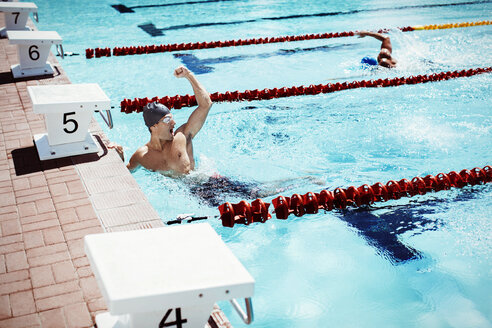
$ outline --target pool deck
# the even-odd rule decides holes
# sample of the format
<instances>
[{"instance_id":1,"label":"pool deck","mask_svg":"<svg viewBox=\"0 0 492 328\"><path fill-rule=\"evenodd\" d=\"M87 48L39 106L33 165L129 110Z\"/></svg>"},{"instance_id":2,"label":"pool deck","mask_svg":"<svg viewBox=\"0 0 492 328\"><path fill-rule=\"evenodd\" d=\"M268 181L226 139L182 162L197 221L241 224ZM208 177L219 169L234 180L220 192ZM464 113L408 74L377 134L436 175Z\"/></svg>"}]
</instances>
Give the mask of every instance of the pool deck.
<instances>
[{"instance_id":1,"label":"pool deck","mask_svg":"<svg viewBox=\"0 0 492 328\"><path fill-rule=\"evenodd\" d=\"M94 327L94 315L107 310L84 250L83 237L88 234L160 227L165 226L115 151L106 149L108 140L96 121L92 121L90 131L100 139L102 150L97 154L77 156L63 159L40 162L37 157L32 136L46 131L43 115L35 114L27 91L27 86L71 83L52 52L47 60L56 68L54 77L13 81L9 67L19 62L16 45L10 45L8 39L0 39L0 327ZM216 306L206 327L232 327L224 315ZM0 15L0 26L4 26L4 16Z\"/></svg>"}]
</instances>

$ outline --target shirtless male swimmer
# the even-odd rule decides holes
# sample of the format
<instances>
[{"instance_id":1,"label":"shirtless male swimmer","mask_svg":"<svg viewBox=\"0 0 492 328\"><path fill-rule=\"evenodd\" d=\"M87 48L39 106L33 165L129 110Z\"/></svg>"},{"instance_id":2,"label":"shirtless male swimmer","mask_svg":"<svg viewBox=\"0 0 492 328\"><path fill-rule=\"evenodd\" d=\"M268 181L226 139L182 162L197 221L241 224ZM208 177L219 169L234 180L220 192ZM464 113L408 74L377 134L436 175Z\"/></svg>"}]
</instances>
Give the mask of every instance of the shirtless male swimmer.
<instances>
[{"instance_id":1,"label":"shirtless male swimmer","mask_svg":"<svg viewBox=\"0 0 492 328\"><path fill-rule=\"evenodd\" d=\"M192 140L202 127L206 119L212 104L209 94L190 71L185 66L181 66L175 69L174 74L177 78L186 78L190 83L194 91L198 106L192 113L185 124L181 125L177 130L173 130L176 124L171 113L167 107L157 102L150 103L145 106L143 110L143 115L144 121L150 132L150 141L145 145L139 148L131 157L127 166L130 171L142 166L147 169L173 175L183 175L187 174L194 169L195 165L193 154L193 149ZM113 143L109 148L115 148L122 157L122 147Z\"/></svg>"}]
</instances>

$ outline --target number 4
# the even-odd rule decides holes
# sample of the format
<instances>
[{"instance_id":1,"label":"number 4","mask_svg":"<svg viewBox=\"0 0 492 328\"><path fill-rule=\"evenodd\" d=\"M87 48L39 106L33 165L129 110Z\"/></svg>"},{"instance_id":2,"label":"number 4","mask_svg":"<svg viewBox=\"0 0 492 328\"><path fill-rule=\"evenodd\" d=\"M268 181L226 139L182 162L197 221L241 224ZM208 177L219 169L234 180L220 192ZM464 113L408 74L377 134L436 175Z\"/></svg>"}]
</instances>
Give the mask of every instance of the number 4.
<instances>
[{"instance_id":1,"label":"number 4","mask_svg":"<svg viewBox=\"0 0 492 328\"><path fill-rule=\"evenodd\" d=\"M174 309L168 309L165 315L162 319L159 325L159 328L176 326L178 328L183 328L183 324L187 322L187 319L182 319L181 314L181 308L176 308L176 320L173 322L166 322L166 321L173 310Z\"/></svg>"}]
</instances>

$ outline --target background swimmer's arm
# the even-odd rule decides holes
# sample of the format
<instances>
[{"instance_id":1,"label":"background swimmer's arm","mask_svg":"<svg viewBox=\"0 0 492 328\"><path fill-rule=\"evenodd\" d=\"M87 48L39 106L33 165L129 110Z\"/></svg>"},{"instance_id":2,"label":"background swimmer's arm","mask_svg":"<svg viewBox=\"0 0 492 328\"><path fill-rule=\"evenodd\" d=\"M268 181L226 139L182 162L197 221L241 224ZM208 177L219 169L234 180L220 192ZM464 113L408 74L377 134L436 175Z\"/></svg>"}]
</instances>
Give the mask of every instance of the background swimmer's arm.
<instances>
[{"instance_id":1,"label":"background swimmer's arm","mask_svg":"<svg viewBox=\"0 0 492 328\"><path fill-rule=\"evenodd\" d=\"M187 79L190 83L193 89L198 105L198 107L193 111L188 120L185 124L178 128L177 132L179 131L184 133L186 137L194 138L195 135L199 132L203 125L207 117L212 104L209 93L206 90L201 84L189 70L183 66L181 66L175 70L175 76L179 78L183 77Z\"/></svg>"},{"instance_id":2,"label":"background swimmer's arm","mask_svg":"<svg viewBox=\"0 0 492 328\"><path fill-rule=\"evenodd\" d=\"M361 37L370 36L382 41L381 49L388 49L391 53L392 51L392 47L390 39L390 37L379 33L366 31L362 31L355 33Z\"/></svg>"}]
</instances>

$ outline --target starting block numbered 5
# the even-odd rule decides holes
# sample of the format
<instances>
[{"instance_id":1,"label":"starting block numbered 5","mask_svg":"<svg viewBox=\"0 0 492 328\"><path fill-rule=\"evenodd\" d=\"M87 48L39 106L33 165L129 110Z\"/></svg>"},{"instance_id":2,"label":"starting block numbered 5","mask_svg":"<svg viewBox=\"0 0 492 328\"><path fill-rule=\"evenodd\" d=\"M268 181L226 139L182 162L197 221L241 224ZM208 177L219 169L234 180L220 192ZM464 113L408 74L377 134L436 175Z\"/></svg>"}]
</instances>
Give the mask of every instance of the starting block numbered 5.
<instances>
[{"instance_id":1,"label":"starting block numbered 5","mask_svg":"<svg viewBox=\"0 0 492 328\"><path fill-rule=\"evenodd\" d=\"M27 20L30 13L32 12L34 18L38 23L38 7L34 3L30 2L6 2L2 1L0 4L0 12L5 12L5 20L6 26L0 30L0 37L6 37L6 32L14 30L23 31L28 31L31 29L26 26Z\"/></svg>"},{"instance_id":2,"label":"starting block numbered 5","mask_svg":"<svg viewBox=\"0 0 492 328\"><path fill-rule=\"evenodd\" d=\"M38 134L34 136L36 146L40 159L44 160L90 153L95 153L99 151L99 147L93 137L88 130L92 115L95 110L109 110L110 106L110 100L102 90L98 84L69 84L65 85L27 86L27 88L33 104L33 112L40 114L44 114L47 129L47 133L43 134Z\"/></svg>"},{"instance_id":3,"label":"starting block numbered 5","mask_svg":"<svg viewBox=\"0 0 492 328\"><path fill-rule=\"evenodd\" d=\"M54 71L51 64L47 60L51 46L51 45L56 44L62 58L63 57L62 39L57 32L53 31L8 31L7 35L9 39L9 44L18 44L18 54L20 63L11 67L14 78L19 78L23 77L47 75L53 75Z\"/></svg>"}]
</instances>

